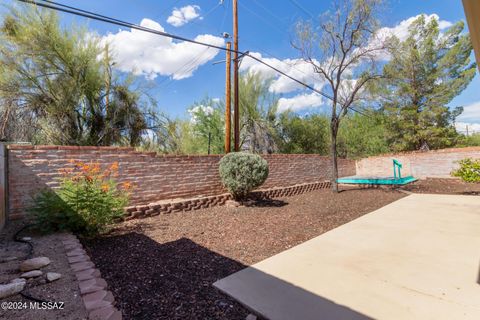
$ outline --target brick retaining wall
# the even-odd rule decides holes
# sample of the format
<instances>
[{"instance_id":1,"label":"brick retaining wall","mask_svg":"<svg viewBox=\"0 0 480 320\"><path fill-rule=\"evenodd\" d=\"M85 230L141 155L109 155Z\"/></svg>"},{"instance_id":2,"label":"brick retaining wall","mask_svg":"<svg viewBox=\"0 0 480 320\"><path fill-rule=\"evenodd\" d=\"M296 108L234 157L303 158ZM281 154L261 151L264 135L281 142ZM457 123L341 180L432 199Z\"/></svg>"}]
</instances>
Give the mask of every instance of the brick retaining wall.
<instances>
[{"instance_id":1,"label":"brick retaining wall","mask_svg":"<svg viewBox=\"0 0 480 320\"><path fill-rule=\"evenodd\" d=\"M470 147L466 148L454 148L428 151L424 152L414 152L394 154L390 154L362 159L356 162L356 167L357 175L364 176L393 176L393 166L392 159L397 159L403 164L402 175L412 175L417 178L423 179L429 177L447 178L451 177L450 173L458 167L457 162L465 158L480 158L480 147Z\"/></svg>"},{"instance_id":2,"label":"brick retaining wall","mask_svg":"<svg viewBox=\"0 0 480 320\"><path fill-rule=\"evenodd\" d=\"M55 188L58 184L59 170L71 166L68 160L75 160L88 163L97 162L107 165L118 162L120 167L118 181L132 181L136 187L131 199L131 205L148 204L159 200L217 195L226 192L221 184L218 173L218 163L223 155L185 156L164 156L153 153L137 152L132 148L106 147L46 146L8 145L8 209L10 219L22 216L29 205L33 196L43 188ZM269 162L270 174L262 188L289 186L300 184L321 182L329 180L331 171L329 158L317 155L297 155L276 154L263 156ZM355 161L341 159L339 163L339 171L341 176L355 175Z\"/></svg>"}]
</instances>

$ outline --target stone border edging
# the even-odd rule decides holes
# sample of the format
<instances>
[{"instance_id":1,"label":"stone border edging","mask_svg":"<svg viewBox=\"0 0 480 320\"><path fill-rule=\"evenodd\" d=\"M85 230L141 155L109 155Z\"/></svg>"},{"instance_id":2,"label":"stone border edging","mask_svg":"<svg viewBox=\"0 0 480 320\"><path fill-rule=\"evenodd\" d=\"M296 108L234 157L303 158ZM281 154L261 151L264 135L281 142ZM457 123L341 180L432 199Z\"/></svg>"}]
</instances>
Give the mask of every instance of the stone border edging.
<instances>
[{"instance_id":1,"label":"stone border edging","mask_svg":"<svg viewBox=\"0 0 480 320\"><path fill-rule=\"evenodd\" d=\"M146 205L142 205L132 206L125 208L125 213L124 220L154 216L161 214L167 214L171 213L191 211L218 206L225 205L227 201L232 199L232 196L228 193L225 194L187 199L182 199L170 201L164 200L158 202L154 202ZM331 186L331 182L327 181L322 182L308 183L295 185L286 187L278 187L269 189L253 191L251 197L258 200L292 196L316 190L328 188Z\"/></svg>"},{"instance_id":2,"label":"stone border edging","mask_svg":"<svg viewBox=\"0 0 480 320\"><path fill-rule=\"evenodd\" d=\"M62 242L64 246L69 264L72 271L74 272L79 285L80 294L88 314L88 319L93 320L122 320L122 314L114 305L115 300L112 293L107 290L107 282L102 278L99 270L95 268L95 264L93 263L76 236L72 234L68 234Z\"/></svg>"}]
</instances>

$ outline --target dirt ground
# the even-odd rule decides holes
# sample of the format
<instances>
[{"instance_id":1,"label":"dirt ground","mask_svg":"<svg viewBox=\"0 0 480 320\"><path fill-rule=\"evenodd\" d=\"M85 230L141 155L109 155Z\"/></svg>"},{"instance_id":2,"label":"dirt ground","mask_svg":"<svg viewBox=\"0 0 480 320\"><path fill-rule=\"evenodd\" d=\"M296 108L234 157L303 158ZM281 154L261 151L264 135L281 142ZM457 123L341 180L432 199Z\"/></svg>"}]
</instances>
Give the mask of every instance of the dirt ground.
<instances>
[{"instance_id":1,"label":"dirt ground","mask_svg":"<svg viewBox=\"0 0 480 320\"><path fill-rule=\"evenodd\" d=\"M402 187L401 189L412 192L417 193L444 194L471 195L480 195L480 183L470 183L464 182L458 179L451 179L429 178L424 180L419 180L411 184Z\"/></svg>"},{"instance_id":2,"label":"dirt ground","mask_svg":"<svg viewBox=\"0 0 480 320\"><path fill-rule=\"evenodd\" d=\"M85 242L91 257L101 271L126 319L244 319L249 312L239 304L214 289L212 283L250 265L321 234L407 195L394 190L372 189L354 189L335 194L328 190L320 190L292 197L257 203L253 206L236 208L220 207L185 213L162 215L141 220L134 220L121 224L111 235Z\"/></svg>"},{"instance_id":3,"label":"dirt ground","mask_svg":"<svg viewBox=\"0 0 480 320\"><path fill-rule=\"evenodd\" d=\"M41 269L45 275L48 272L56 272L62 274L62 278L51 283L46 283L44 275L27 281L26 287L23 292L31 296L45 301L58 302L64 302L64 310L38 310L30 309L30 303L32 300L27 299L19 294L0 300L0 302L26 302L27 306L24 310L6 310L0 309L0 319L44 320L63 319L79 320L87 319L87 314L82 301L75 276L69 266L62 242L63 234L57 234L42 236L26 230L20 234L20 237L29 236L32 238L31 242L33 245L33 253L32 257L44 256L48 257L51 261L49 265ZM0 261L5 261L5 258L15 256L20 259L12 261L0 263L0 283L7 283L11 280L20 276L19 266L29 252L28 245L12 241L15 232L20 229L23 225L22 223L10 223L0 234Z\"/></svg>"}]
</instances>

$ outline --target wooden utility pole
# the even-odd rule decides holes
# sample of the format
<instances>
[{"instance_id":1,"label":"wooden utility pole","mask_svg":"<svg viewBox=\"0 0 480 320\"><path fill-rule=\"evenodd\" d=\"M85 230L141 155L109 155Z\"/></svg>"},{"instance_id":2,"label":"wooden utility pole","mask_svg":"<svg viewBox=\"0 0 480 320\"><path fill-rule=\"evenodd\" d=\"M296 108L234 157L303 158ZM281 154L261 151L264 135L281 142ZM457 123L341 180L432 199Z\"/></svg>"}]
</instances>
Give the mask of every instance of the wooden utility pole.
<instances>
[{"instance_id":1,"label":"wooden utility pole","mask_svg":"<svg viewBox=\"0 0 480 320\"><path fill-rule=\"evenodd\" d=\"M238 46L238 7L237 0L233 0L233 33L234 55L234 151L237 152L239 151L240 132L239 109L239 75Z\"/></svg>"},{"instance_id":2,"label":"wooden utility pole","mask_svg":"<svg viewBox=\"0 0 480 320\"><path fill-rule=\"evenodd\" d=\"M225 155L231 151L231 51L230 53L231 47L231 43L230 41L226 43L227 52L226 50L226 93L225 124Z\"/></svg>"},{"instance_id":3,"label":"wooden utility pole","mask_svg":"<svg viewBox=\"0 0 480 320\"><path fill-rule=\"evenodd\" d=\"M109 48L108 43L105 47L104 58L104 62L106 70L105 77L106 90L105 99L105 113L108 114L109 105L110 103L110 99L109 94L110 96L111 78L111 68L110 63Z\"/></svg>"}]
</instances>

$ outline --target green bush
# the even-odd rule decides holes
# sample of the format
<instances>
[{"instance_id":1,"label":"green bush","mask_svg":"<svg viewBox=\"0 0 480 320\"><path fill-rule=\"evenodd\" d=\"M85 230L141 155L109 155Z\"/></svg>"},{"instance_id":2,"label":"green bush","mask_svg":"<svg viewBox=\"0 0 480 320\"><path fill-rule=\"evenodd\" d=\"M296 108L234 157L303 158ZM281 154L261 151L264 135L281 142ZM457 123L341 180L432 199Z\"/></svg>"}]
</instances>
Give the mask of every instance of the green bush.
<instances>
[{"instance_id":1,"label":"green bush","mask_svg":"<svg viewBox=\"0 0 480 320\"><path fill-rule=\"evenodd\" d=\"M229 153L222 158L220 162L219 169L220 176L223 184L235 199L241 199L246 197L249 193L249 192L263 184L267 178L269 173L268 163L261 156L242 152L235 153Z\"/></svg>"},{"instance_id":2,"label":"green bush","mask_svg":"<svg viewBox=\"0 0 480 320\"><path fill-rule=\"evenodd\" d=\"M114 178L118 169L118 164L114 164L101 172L99 164L87 164L76 162L73 167L63 171L63 176L59 188L55 190L43 190L35 197L33 206L30 210L33 214L40 230L47 232L60 231L66 230L90 236L97 234L105 230L107 225L111 224L115 218L122 217L123 209L128 203L128 191L131 187L130 183L118 184Z\"/></svg>"},{"instance_id":3,"label":"green bush","mask_svg":"<svg viewBox=\"0 0 480 320\"><path fill-rule=\"evenodd\" d=\"M460 164L460 168L452 172L452 176L460 177L463 181L468 182L475 182L479 183L480 181L480 159L475 159L467 158L457 162Z\"/></svg>"}]
</instances>

